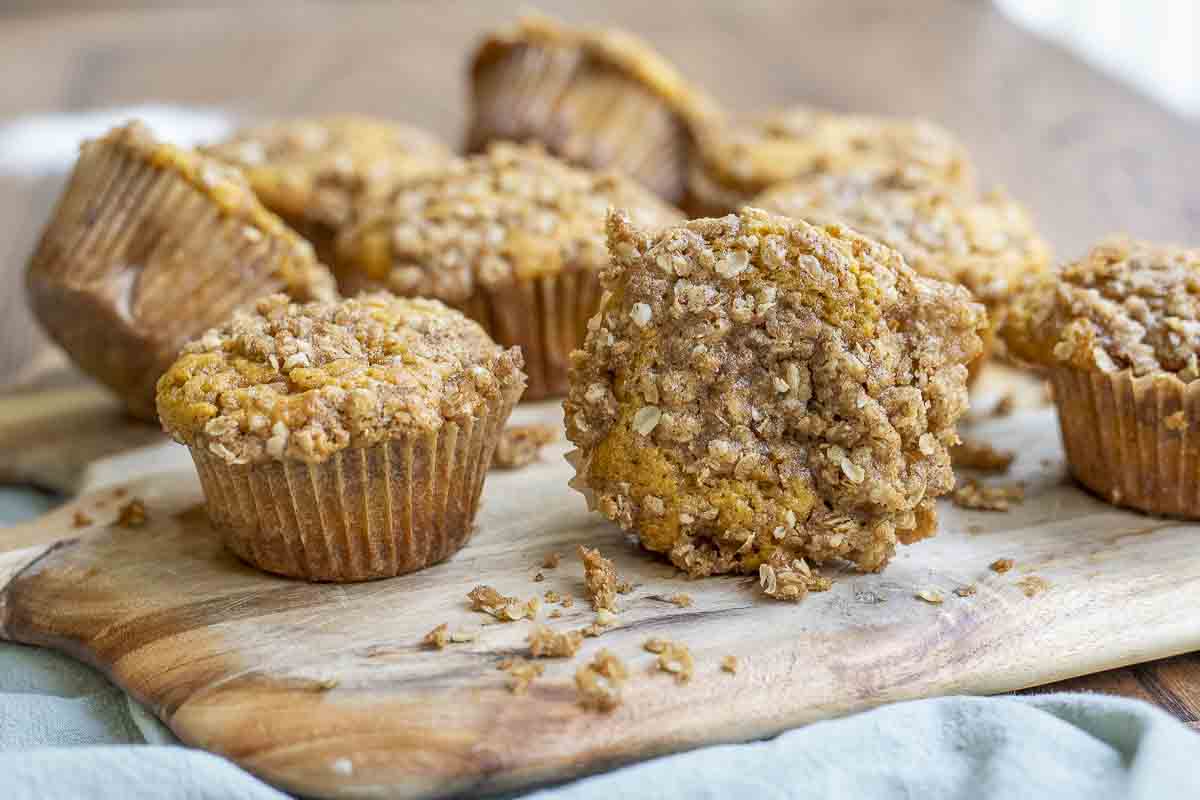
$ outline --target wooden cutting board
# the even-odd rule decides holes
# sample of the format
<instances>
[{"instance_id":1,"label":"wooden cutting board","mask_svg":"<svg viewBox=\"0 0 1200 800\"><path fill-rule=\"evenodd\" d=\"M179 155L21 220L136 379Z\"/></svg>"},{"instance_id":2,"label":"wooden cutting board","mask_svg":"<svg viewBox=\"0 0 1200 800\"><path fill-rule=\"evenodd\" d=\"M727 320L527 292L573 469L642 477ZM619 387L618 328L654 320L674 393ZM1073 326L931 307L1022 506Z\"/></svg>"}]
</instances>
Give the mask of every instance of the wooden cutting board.
<instances>
[{"instance_id":1,"label":"wooden cutting board","mask_svg":"<svg viewBox=\"0 0 1200 800\"><path fill-rule=\"evenodd\" d=\"M939 536L902 550L882 576L835 572L835 586L794 606L767 600L746 577L689 581L631 543L566 487L565 442L548 449L543 461L518 472L491 472L475 537L453 560L411 576L359 585L311 585L259 574L225 552L203 513L199 486L183 448L162 442L92 464L78 499L34 522L0 531L0 637L56 649L95 665L157 713L184 742L224 755L273 784L304 795L338 797L427 797L518 788L593 772L620 763L716 742L742 741L890 701L954 693L998 693L1200 648L1200 629L1185 611L1200 603L1200 527L1116 510L1075 487L1066 477L1052 411L1042 408L981 422L971 432L1020 454L1005 482L1025 481L1028 500L1007 513L965 511L943 501ZM481 582L522 599L551 590L574 596L575 604L551 620L544 604L538 621L571 630L592 623L575 548L580 542L599 547L636 588L623 598L618 627L586 642L574 660L544 660L545 672L522 697L510 694L499 661L526 652L531 622L499 623L470 610L465 595ZM608 715L578 706L573 673L602 647L615 652L632 670L621 707ZM651 636L688 644L697 664L692 682L678 685L641 646ZM478 638L437 651L421 647L421 636L443 621ZM139 528L113 526L119 507L134 497L144 500L150 518ZM518 421L559 420L553 404L519 408ZM16 459L13 425L0 430L0 462ZM1000 557L1016 561L1012 571L998 575L987 566ZM550 551L565 554L557 570L538 566ZM664 599L682 591L694 604L682 609ZM736 675L720 670L725 655L739 656ZM918 592L940 592L940 605L916 598ZM974 596L959 597L955 588L976 586ZM86 418L76 397L72 419ZM93 522L76 528L77 510Z\"/></svg>"}]
</instances>

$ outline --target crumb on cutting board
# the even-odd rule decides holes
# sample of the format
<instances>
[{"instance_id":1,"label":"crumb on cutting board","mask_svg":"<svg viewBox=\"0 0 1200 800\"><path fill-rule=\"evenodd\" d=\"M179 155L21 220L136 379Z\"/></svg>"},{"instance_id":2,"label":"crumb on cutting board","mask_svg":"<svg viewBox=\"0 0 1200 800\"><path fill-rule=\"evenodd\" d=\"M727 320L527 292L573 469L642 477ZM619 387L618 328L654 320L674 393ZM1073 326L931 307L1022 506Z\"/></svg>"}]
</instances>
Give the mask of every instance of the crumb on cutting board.
<instances>
[{"instance_id":1,"label":"crumb on cutting board","mask_svg":"<svg viewBox=\"0 0 1200 800\"><path fill-rule=\"evenodd\" d=\"M789 563L781 558L777 558L778 550L769 560L759 566L759 585L765 595L776 599L795 602L801 601L809 592L827 591L832 585L832 581L820 575L811 569L804 558L796 558Z\"/></svg>"},{"instance_id":2,"label":"crumb on cutting board","mask_svg":"<svg viewBox=\"0 0 1200 800\"><path fill-rule=\"evenodd\" d=\"M606 609L612 612L617 612L616 597L620 580L612 561L602 555L599 550L580 545L578 551L584 566L586 587L594 610Z\"/></svg>"},{"instance_id":3,"label":"crumb on cutting board","mask_svg":"<svg viewBox=\"0 0 1200 800\"><path fill-rule=\"evenodd\" d=\"M677 682L682 684L690 681L694 674L694 661L689 649L681 643L659 638L651 638L644 643L644 649L657 655L657 668L661 671L674 675Z\"/></svg>"},{"instance_id":4,"label":"crumb on cutting board","mask_svg":"<svg viewBox=\"0 0 1200 800\"><path fill-rule=\"evenodd\" d=\"M1009 558L1000 558L992 562L989 566L990 570L999 574L1003 574L1011 570L1015 563L1013 559Z\"/></svg>"},{"instance_id":5,"label":"crumb on cutting board","mask_svg":"<svg viewBox=\"0 0 1200 800\"><path fill-rule=\"evenodd\" d=\"M127 528L137 528L143 526L146 522L148 518L146 508L142 500L138 498L134 498L121 506L115 523L118 527Z\"/></svg>"},{"instance_id":6,"label":"crumb on cutting board","mask_svg":"<svg viewBox=\"0 0 1200 800\"><path fill-rule=\"evenodd\" d=\"M1049 581L1037 575L1027 575L1018 580L1015 584L1020 588L1027 598L1032 598L1049 589L1051 585Z\"/></svg>"},{"instance_id":7,"label":"crumb on cutting board","mask_svg":"<svg viewBox=\"0 0 1200 800\"><path fill-rule=\"evenodd\" d=\"M968 584L957 587L954 591L955 594L960 597L967 597L974 596L977 592L977 587L973 584Z\"/></svg>"},{"instance_id":8,"label":"crumb on cutting board","mask_svg":"<svg viewBox=\"0 0 1200 800\"><path fill-rule=\"evenodd\" d=\"M738 657L734 655L727 655L722 658L721 665L721 669L725 672L732 674L737 674L740 665Z\"/></svg>"},{"instance_id":9,"label":"crumb on cutting board","mask_svg":"<svg viewBox=\"0 0 1200 800\"><path fill-rule=\"evenodd\" d=\"M521 695L526 693L530 684L544 673L544 665L531 662L520 656L511 656L500 661L497 668L508 673L509 677L507 685L510 692L516 695Z\"/></svg>"},{"instance_id":10,"label":"crumb on cutting board","mask_svg":"<svg viewBox=\"0 0 1200 800\"><path fill-rule=\"evenodd\" d=\"M562 554L558 552L549 552L544 557L541 566L546 569L554 569L558 567L562 558Z\"/></svg>"},{"instance_id":11,"label":"crumb on cutting board","mask_svg":"<svg viewBox=\"0 0 1200 800\"><path fill-rule=\"evenodd\" d=\"M471 603L472 610L486 613L501 621L510 622L526 618L534 619L540 606L540 600L535 596L526 601L522 601L518 598L505 596L490 586L484 585L478 585L467 596Z\"/></svg>"},{"instance_id":12,"label":"crumb on cutting board","mask_svg":"<svg viewBox=\"0 0 1200 800\"><path fill-rule=\"evenodd\" d=\"M87 527L93 524L94 522L93 518L89 516L81 510L77 510L73 512L72 522L72 526L77 529Z\"/></svg>"},{"instance_id":13,"label":"crumb on cutting board","mask_svg":"<svg viewBox=\"0 0 1200 800\"><path fill-rule=\"evenodd\" d=\"M973 479L966 479L953 491L952 498L954 504L965 509L988 511L1008 511L1012 505L1021 503L1024 499L1024 486L1020 484L1006 485L984 485Z\"/></svg>"},{"instance_id":14,"label":"crumb on cutting board","mask_svg":"<svg viewBox=\"0 0 1200 800\"><path fill-rule=\"evenodd\" d=\"M941 592L935 589L924 588L916 592L915 596L919 599L931 604L940 604L944 602L944 597Z\"/></svg>"},{"instance_id":15,"label":"crumb on cutting board","mask_svg":"<svg viewBox=\"0 0 1200 800\"><path fill-rule=\"evenodd\" d=\"M437 626L426 634L422 639L422 645L440 650L445 648L450 640L448 624L442 623Z\"/></svg>"},{"instance_id":16,"label":"crumb on cutting board","mask_svg":"<svg viewBox=\"0 0 1200 800\"><path fill-rule=\"evenodd\" d=\"M1008 471L1015 458L1015 453L1011 451L998 449L986 441L970 438L963 438L959 444L952 448L951 452L952 464L955 469L968 469L993 473L1003 473Z\"/></svg>"},{"instance_id":17,"label":"crumb on cutting board","mask_svg":"<svg viewBox=\"0 0 1200 800\"><path fill-rule=\"evenodd\" d=\"M606 649L602 649L596 655L592 662L579 668L575 676L579 703L586 709L607 712L614 710L620 705L622 688L628 677L628 672L623 662L615 655Z\"/></svg>"},{"instance_id":18,"label":"crumb on cutting board","mask_svg":"<svg viewBox=\"0 0 1200 800\"><path fill-rule=\"evenodd\" d=\"M530 648L530 655L536 658L566 658L574 656L581 646L584 637L580 631L556 631L545 625L537 625L527 638Z\"/></svg>"},{"instance_id":19,"label":"crumb on cutting board","mask_svg":"<svg viewBox=\"0 0 1200 800\"><path fill-rule=\"evenodd\" d=\"M555 441L558 437L557 429L549 425L541 424L512 425L504 429L494 451L491 463L492 468L507 469L518 469L528 465L538 459L541 448Z\"/></svg>"}]
</instances>

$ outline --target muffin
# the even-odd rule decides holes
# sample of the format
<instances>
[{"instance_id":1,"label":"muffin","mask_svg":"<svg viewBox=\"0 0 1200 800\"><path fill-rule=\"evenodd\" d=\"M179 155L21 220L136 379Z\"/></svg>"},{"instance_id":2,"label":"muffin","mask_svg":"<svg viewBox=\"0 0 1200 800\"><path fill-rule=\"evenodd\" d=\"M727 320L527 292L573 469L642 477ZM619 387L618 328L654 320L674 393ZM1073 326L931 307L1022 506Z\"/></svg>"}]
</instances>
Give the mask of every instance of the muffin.
<instances>
[{"instance_id":1,"label":"muffin","mask_svg":"<svg viewBox=\"0 0 1200 800\"><path fill-rule=\"evenodd\" d=\"M225 142L203 149L208 154L240 167L262 203L310 241L323 261L330 262L337 232L351 223L360 204L384 197L400 183L435 172L451 155L449 149L430 133L408 125L354 115L339 115L270 123L242 130Z\"/></svg>"},{"instance_id":2,"label":"muffin","mask_svg":"<svg viewBox=\"0 0 1200 800\"><path fill-rule=\"evenodd\" d=\"M763 114L730 124L709 125L699 130L696 158L691 163L686 209L694 216L722 214L737 210L758 195L778 184L819 174L889 173L907 185L934 184L970 191L975 187L974 169L963 145L944 128L924 120L842 114L805 107L798 107Z\"/></svg>"},{"instance_id":3,"label":"muffin","mask_svg":"<svg viewBox=\"0 0 1200 800\"><path fill-rule=\"evenodd\" d=\"M1200 251L1121 238L1099 244L1081 260L1031 282L1014 299L1000 330L1012 354L1046 370L1052 384L1069 470L1083 485L1111 503L1152 513L1198 519L1200 514Z\"/></svg>"},{"instance_id":4,"label":"muffin","mask_svg":"<svg viewBox=\"0 0 1200 800\"><path fill-rule=\"evenodd\" d=\"M234 554L265 571L316 581L354 581L398 575L443 560L462 547L470 535L487 467L503 426L524 385L520 352L499 348L479 326L435 300L401 299L379 292L342 302L295 304L280 294L269 297L188 345L158 384L157 408L165 431L190 449L205 494L209 516Z\"/></svg>"},{"instance_id":5,"label":"muffin","mask_svg":"<svg viewBox=\"0 0 1200 800\"><path fill-rule=\"evenodd\" d=\"M936 532L935 498L954 487L948 448L958 442L955 425L967 408L966 364L978 355L985 313L964 288L919 276L892 250L836 225L818 227L746 207L738 215L693 221L655 234L641 230L620 213L611 216L607 235L613 266L602 274L606 300L591 323L584 348L572 355L570 393L564 405L577 486L595 508L693 576L777 568L846 559L864 571L883 569L899 542L910 543Z\"/></svg>"},{"instance_id":6,"label":"muffin","mask_svg":"<svg viewBox=\"0 0 1200 800\"><path fill-rule=\"evenodd\" d=\"M338 240L338 279L345 291L385 288L402 295L434 297L464 311L501 344L521 346L530 380L525 397L530 400L565 394L568 354L581 343L587 320L594 312L600 296L598 273L607 262L604 241L605 214L610 205L627 210L641 225L662 226L679 221L680 214L628 178L612 173L597 173L570 167L534 146L496 144L484 154L457 161L439 175L402 187L378 213L369 213Z\"/></svg>"},{"instance_id":7,"label":"muffin","mask_svg":"<svg viewBox=\"0 0 1200 800\"><path fill-rule=\"evenodd\" d=\"M470 70L471 120L467 143L468 152L479 152L496 140L542 142L550 152L573 163L592 168L614 168L638 180L668 202L677 204L682 200L697 128L718 118L717 105L640 39L616 29L570 29L542 16L531 16L488 36L476 52Z\"/></svg>"},{"instance_id":8,"label":"muffin","mask_svg":"<svg viewBox=\"0 0 1200 800\"><path fill-rule=\"evenodd\" d=\"M312 247L258 202L240 173L219 162L155 140L146 127L134 121L82 146L79 160L28 264L27 285L32 310L47 332L83 370L113 390L136 417L154 420L155 384L186 341L228 318L234 309L267 294L283 291L300 300L327 299L336 295L331 275L315 258Z\"/></svg>"},{"instance_id":9,"label":"muffin","mask_svg":"<svg viewBox=\"0 0 1200 800\"><path fill-rule=\"evenodd\" d=\"M952 191L936 184L908 182L900 170L879 173L819 174L776 186L756 198L752 204L772 212L818 224L842 223L899 252L913 269L924 276L962 284L987 307L991 323L984 334L984 353L969 366L973 379L993 348L995 318L1002 313L1007 298L1024 275L1048 269L1050 253L1024 208L998 189L983 195Z\"/></svg>"}]
</instances>

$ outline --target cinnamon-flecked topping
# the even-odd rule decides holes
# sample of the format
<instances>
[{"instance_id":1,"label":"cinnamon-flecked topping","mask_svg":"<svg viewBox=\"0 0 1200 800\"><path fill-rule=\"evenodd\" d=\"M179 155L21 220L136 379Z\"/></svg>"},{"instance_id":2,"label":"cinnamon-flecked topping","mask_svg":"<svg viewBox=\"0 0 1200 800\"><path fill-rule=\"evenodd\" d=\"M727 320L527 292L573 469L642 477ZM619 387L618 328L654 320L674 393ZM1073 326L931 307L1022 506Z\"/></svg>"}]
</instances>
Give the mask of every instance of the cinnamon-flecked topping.
<instances>
[{"instance_id":1,"label":"cinnamon-flecked topping","mask_svg":"<svg viewBox=\"0 0 1200 800\"><path fill-rule=\"evenodd\" d=\"M573 270L597 270L605 265L604 220L610 205L626 210L639 224L656 227L678 222L681 214L629 179L614 173L597 173L568 166L534 146L496 144L484 154L454 161L433 177L407 185L376 211L365 213L362 222L346 231L338 241L339 276L350 286L382 286L401 294L435 297L457 303L471 296L477 284L493 288L521 280Z\"/></svg>"},{"instance_id":2,"label":"cinnamon-flecked topping","mask_svg":"<svg viewBox=\"0 0 1200 800\"><path fill-rule=\"evenodd\" d=\"M602 274L607 295L590 326L584 350L572 354L570 394L565 404L568 437L575 445L576 485L598 509L691 575L756 571L768 561L772 572L805 576L795 561L846 558L868 571L883 568L897 543L931 536L936 526L934 499L954 487L948 448L958 442L954 424L967 408L966 363L978 353L985 314L963 288L919 277L895 252L836 225L822 228L746 208L740 215L694 221L659 233L645 232L619 213L609 216L609 245L614 265Z\"/></svg>"},{"instance_id":3,"label":"cinnamon-flecked topping","mask_svg":"<svg viewBox=\"0 0 1200 800\"><path fill-rule=\"evenodd\" d=\"M1200 250L1120 238L1100 243L1082 259L1030 283L1014 301L1004 320L1002 334L1013 355L1041 366L1061 365L1110 373L1130 369L1135 376L1167 373L1187 383L1200 378Z\"/></svg>"},{"instance_id":4,"label":"cinnamon-flecked topping","mask_svg":"<svg viewBox=\"0 0 1200 800\"><path fill-rule=\"evenodd\" d=\"M462 422L485 413L503 398L515 399L524 384L520 351L500 349L477 324L434 300L400 300L384 292L335 303L294 304L281 294L265 298L251 312L240 312L223 328L211 330L190 344L158 384L158 413L165 429L180 442L205 449L230 463L250 463L282 458L321 462L338 450L381 442L403 431L437 431L448 421Z\"/></svg>"}]
</instances>

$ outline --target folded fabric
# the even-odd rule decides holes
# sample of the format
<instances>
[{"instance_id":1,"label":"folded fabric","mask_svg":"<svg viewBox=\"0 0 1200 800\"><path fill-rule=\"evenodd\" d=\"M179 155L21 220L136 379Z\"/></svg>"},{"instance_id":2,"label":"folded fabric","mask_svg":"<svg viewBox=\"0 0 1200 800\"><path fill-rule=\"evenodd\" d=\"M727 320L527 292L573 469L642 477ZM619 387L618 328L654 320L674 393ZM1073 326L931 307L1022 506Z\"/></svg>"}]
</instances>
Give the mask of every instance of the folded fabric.
<instances>
[{"instance_id":1,"label":"folded fabric","mask_svg":"<svg viewBox=\"0 0 1200 800\"><path fill-rule=\"evenodd\" d=\"M611 800L615 798L852 798L856 800L896 800L914 798L966 798L981 800L1048 797L1057 800L1139 800L1200 797L1200 737L1163 712L1142 702L1105 696L1063 694L1027 697L952 697L902 703L841 719L813 724L762 742L712 747L650 761L537 792L529 797L539 800ZM222 758L174 744L170 733L94 670L48 651L0 643L0 796L8 800L55 800L59 798L203 800L274 800L285 796Z\"/></svg>"}]
</instances>

